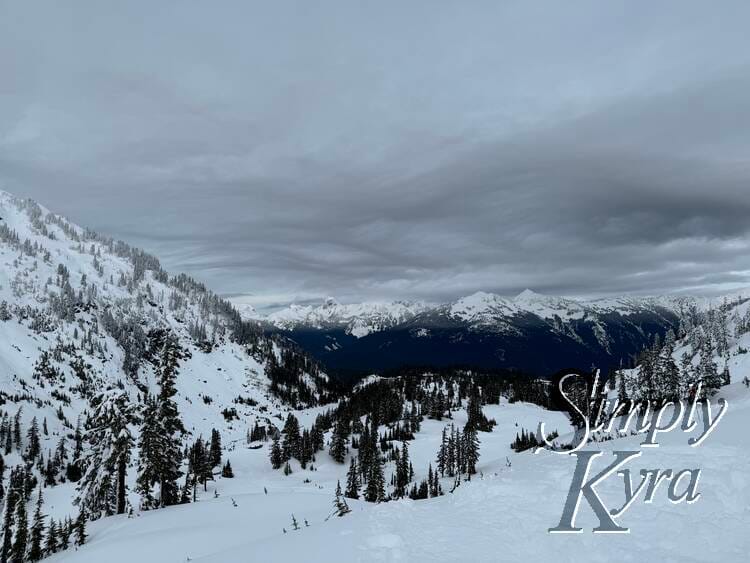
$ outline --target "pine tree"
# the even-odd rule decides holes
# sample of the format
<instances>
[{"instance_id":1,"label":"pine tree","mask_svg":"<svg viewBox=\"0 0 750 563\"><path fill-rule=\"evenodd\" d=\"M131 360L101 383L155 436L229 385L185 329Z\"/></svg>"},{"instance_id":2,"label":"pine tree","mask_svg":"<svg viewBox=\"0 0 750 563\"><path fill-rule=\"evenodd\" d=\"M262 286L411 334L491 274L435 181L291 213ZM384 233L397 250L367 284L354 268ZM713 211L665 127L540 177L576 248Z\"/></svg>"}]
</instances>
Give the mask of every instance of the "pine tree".
<instances>
[{"instance_id":1,"label":"pine tree","mask_svg":"<svg viewBox=\"0 0 750 563\"><path fill-rule=\"evenodd\" d=\"M6 497L2 521L3 541L0 547L0 563L9 563L11 556L12 544L15 513L14 508L19 495L17 490L11 481Z\"/></svg>"},{"instance_id":2,"label":"pine tree","mask_svg":"<svg viewBox=\"0 0 750 563\"><path fill-rule=\"evenodd\" d=\"M698 370L699 376L703 384L703 392L707 398L715 394L722 384L722 379L719 373L716 365L713 360L711 346L704 346L701 352L700 362L698 366Z\"/></svg>"},{"instance_id":3,"label":"pine tree","mask_svg":"<svg viewBox=\"0 0 750 563\"><path fill-rule=\"evenodd\" d=\"M233 478L234 476L232 468L229 460L228 459L222 469L222 477L225 478Z\"/></svg>"},{"instance_id":4,"label":"pine tree","mask_svg":"<svg viewBox=\"0 0 750 563\"><path fill-rule=\"evenodd\" d=\"M44 556L43 551L42 544L44 537L44 529L45 531L44 520L45 515L42 512L43 499L41 487L38 496L31 529L29 546L28 559L33 562L41 560Z\"/></svg>"},{"instance_id":5,"label":"pine tree","mask_svg":"<svg viewBox=\"0 0 750 563\"><path fill-rule=\"evenodd\" d=\"M158 376L160 391L157 397L147 400L139 444L139 463L138 490L144 499L142 508L163 507L179 503L181 499L180 488L177 482L182 475L180 467L183 457L181 438L185 432L174 397L176 393L176 377L180 355L178 346L171 336L166 338L160 353ZM158 501L153 498L152 491L155 484L159 484L159 496Z\"/></svg>"},{"instance_id":6,"label":"pine tree","mask_svg":"<svg viewBox=\"0 0 750 563\"><path fill-rule=\"evenodd\" d=\"M681 377L680 370L672 356L673 348L665 346L665 352L663 355L661 363L662 374L660 379L662 384L661 394L661 398L667 401L675 401L679 400L681 391Z\"/></svg>"},{"instance_id":7,"label":"pine tree","mask_svg":"<svg viewBox=\"0 0 750 563\"><path fill-rule=\"evenodd\" d=\"M72 463L66 467L66 477L69 482L78 482L82 476L82 470L80 465L83 451L83 435L80 426L80 418L77 422L74 437L74 449L72 457Z\"/></svg>"},{"instance_id":8,"label":"pine tree","mask_svg":"<svg viewBox=\"0 0 750 563\"><path fill-rule=\"evenodd\" d=\"M336 515L340 518L351 511L343 495L341 490L340 481L337 481L337 487L335 493L334 506Z\"/></svg>"},{"instance_id":9,"label":"pine tree","mask_svg":"<svg viewBox=\"0 0 750 563\"><path fill-rule=\"evenodd\" d=\"M26 554L28 539L28 519L26 509L26 502L22 495L16 500L15 525L15 537L11 552L11 560L15 563L23 563L26 559Z\"/></svg>"},{"instance_id":10,"label":"pine tree","mask_svg":"<svg viewBox=\"0 0 750 563\"><path fill-rule=\"evenodd\" d=\"M0 321L4 322L9 320L13 317L10 313L7 301L4 300L0 302Z\"/></svg>"},{"instance_id":11,"label":"pine tree","mask_svg":"<svg viewBox=\"0 0 750 563\"><path fill-rule=\"evenodd\" d=\"M20 450L22 445L21 421L22 407L20 407L16 413L13 420L13 441L15 444L16 448Z\"/></svg>"},{"instance_id":12,"label":"pine tree","mask_svg":"<svg viewBox=\"0 0 750 563\"><path fill-rule=\"evenodd\" d=\"M159 454L153 461L160 489L160 507L169 506L179 502L179 489L177 482L182 474L180 467L182 459L181 437L186 431L180 418L179 413L174 397L177 393L176 383L179 355L178 345L169 337L163 345L160 361L160 370L159 377L160 393L157 400L160 425L163 432Z\"/></svg>"},{"instance_id":13,"label":"pine tree","mask_svg":"<svg viewBox=\"0 0 750 563\"><path fill-rule=\"evenodd\" d=\"M61 522L59 530L60 536L60 550L65 550L69 548L70 544L70 538L72 531L72 523L69 517L66 517L65 521Z\"/></svg>"},{"instance_id":14,"label":"pine tree","mask_svg":"<svg viewBox=\"0 0 750 563\"><path fill-rule=\"evenodd\" d=\"M199 437L188 453L189 466L188 470L193 476L193 484L201 483L204 487L204 491L207 490L206 484L209 479L213 479L213 475L210 457L210 453L202 439ZM195 499L195 489L194 491L194 501Z\"/></svg>"},{"instance_id":15,"label":"pine tree","mask_svg":"<svg viewBox=\"0 0 750 563\"><path fill-rule=\"evenodd\" d=\"M210 459L211 467L218 467L221 463L221 439L219 431L215 429L212 429L211 439L210 446L210 451L209 455Z\"/></svg>"},{"instance_id":16,"label":"pine tree","mask_svg":"<svg viewBox=\"0 0 750 563\"><path fill-rule=\"evenodd\" d=\"M161 447L162 429L158 415L158 405L152 397L146 397L143 409L141 430L139 438L139 471L136 483L136 491L141 495L141 508L145 510L156 507L157 503L152 493L154 484L159 480L156 463L160 456L158 449Z\"/></svg>"},{"instance_id":17,"label":"pine tree","mask_svg":"<svg viewBox=\"0 0 750 563\"><path fill-rule=\"evenodd\" d=\"M627 391L627 385L625 373L621 370L617 372L616 371L618 380L618 399L620 404L628 403L629 399Z\"/></svg>"},{"instance_id":18,"label":"pine tree","mask_svg":"<svg viewBox=\"0 0 750 563\"><path fill-rule=\"evenodd\" d=\"M76 501L86 512L97 518L103 515L120 514L125 511L127 465L130 461L134 441L128 425L135 423L134 408L131 404L128 396L125 392L108 391L93 400L93 411L86 434L86 440L89 446L83 460L85 472L77 487L78 494Z\"/></svg>"},{"instance_id":19,"label":"pine tree","mask_svg":"<svg viewBox=\"0 0 750 563\"><path fill-rule=\"evenodd\" d=\"M411 479L411 474L407 441L402 443L402 448L401 453L396 461L395 497L402 497L406 495L406 489L408 484Z\"/></svg>"},{"instance_id":20,"label":"pine tree","mask_svg":"<svg viewBox=\"0 0 750 563\"><path fill-rule=\"evenodd\" d=\"M464 429L463 439L464 451L464 459L466 467L466 472L471 475L476 473L476 467L479 457L479 441L476 429L467 424Z\"/></svg>"},{"instance_id":21,"label":"pine tree","mask_svg":"<svg viewBox=\"0 0 750 563\"><path fill-rule=\"evenodd\" d=\"M346 425L342 422L338 421L334 429L333 435L331 439L330 455L337 463L344 463L346 455L346 444L347 434L344 427Z\"/></svg>"},{"instance_id":22,"label":"pine tree","mask_svg":"<svg viewBox=\"0 0 750 563\"><path fill-rule=\"evenodd\" d=\"M39 456L41 447L40 442L38 422L36 417L33 417L27 433L28 444L26 452L26 459L30 461L34 460Z\"/></svg>"},{"instance_id":23,"label":"pine tree","mask_svg":"<svg viewBox=\"0 0 750 563\"><path fill-rule=\"evenodd\" d=\"M84 545L86 541L87 537L86 530L86 518L85 514L82 510L78 515L75 524L75 545L78 546Z\"/></svg>"},{"instance_id":24,"label":"pine tree","mask_svg":"<svg viewBox=\"0 0 750 563\"><path fill-rule=\"evenodd\" d=\"M369 502L379 502L385 500L385 483L382 462L379 454L376 454L370 464L370 470L364 499Z\"/></svg>"},{"instance_id":25,"label":"pine tree","mask_svg":"<svg viewBox=\"0 0 750 563\"><path fill-rule=\"evenodd\" d=\"M300 459L300 429L298 419L291 413L289 413L286 420L285 425L282 431L283 436L282 443L282 450L284 461L287 461L292 458Z\"/></svg>"},{"instance_id":26,"label":"pine tree","mask_svg":"<svg viewBox=\"0 0 750 563\"><path fill-rule=\"evenodd\" d=\"M439 472L441 476L445 476L447 465L447 442L446 429L444 426L442 433L442 437L437 456L437 472Z\"/></svg>"},{"instance_id":27,"label":"pine tree","mask_svg":"<svg viewBox=\"0 0 750 563\"><path fill-rule=\"evenodd\" d=\"M272 446L270 452L270 461L273 469L279 469L282 465L284 461L282 452L278 436L274 437Z\"/></svg>"},{"instance_id":28,"label":"pine tree","mask_svg":"<svg viewBox=\"0 0 750 563\"><path fill-rule=\"evenodd\" d=\"M49 527L45 544L45 556L49 556L57 552L59 548L59 541L58 530L57 525L54 519L50 519Z\"/></svg>"},{"instance_id":29,"label":"pine tree","mask_svg":"<svg viewBox=\"0 0 750 563\"><path fill-rule=\"evenodd\" d=\"M354 458L351 458L350 467L347 474L347 484L344 496L351 499L359 499L359 487L360 485L356 462Z\"/></svg>"}]
</instances>

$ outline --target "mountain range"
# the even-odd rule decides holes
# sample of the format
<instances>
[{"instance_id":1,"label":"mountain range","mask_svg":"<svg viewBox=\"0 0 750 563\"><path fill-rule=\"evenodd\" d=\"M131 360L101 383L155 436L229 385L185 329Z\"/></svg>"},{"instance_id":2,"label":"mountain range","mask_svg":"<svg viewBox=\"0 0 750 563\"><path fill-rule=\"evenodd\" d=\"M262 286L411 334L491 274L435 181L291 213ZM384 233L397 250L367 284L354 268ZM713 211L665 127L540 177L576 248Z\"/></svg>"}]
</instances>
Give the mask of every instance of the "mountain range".
<instances>
[{"instance_id":1,"label":"mountain range","mask_svg":"<svg viewBox=\"0 0 750 563\"><path fill-rule=\"evenodd\" d=\"M512 299L490 293L478 292L447 303L437 304L403 301L342 304L330 297L319 305L292 305L264 316L250 306L237 306L244 319L258 323L266 333L287 335L327 366L342 373L391 370L406 366L475 366L485 368L511 369L542 375L567 367L589 368L592 364L604 367L616 367L622 363L630 366L636 355L659 334L662 338L669 329L677 330L680 312L691 300L683 297L626 297L586 300L541 295L527 289Z\"/></svg>"},{"instance_id":2,"label":"mountain range","mask_svg":"<svg viewBox=\"0 0 750 563\"><path fill-rule=\"evenodd\" d=\"M598 560L544 532L559 519L572 469L567 456L523 451L517 441L543 421L561 441L574 439L569 421L561 412L545 409L548 384L522 377L497 378L490 374L417 372L407 377L367 377L348 390L329 377L347 363L360 371L423 362L433 366L463 364L545 371L556 366L618 361L679 324L678 339L665 347L687 379L712 365L727 374L720 398L731 400L732 410L703 448L689 450L682 432L661 435L664 444L633 464L633 471L670 465L706 467L701 503L680 513L662 494L660 506L636 502L627 521L645 542L638 557L664 559L677 553L683 560L715 539L713 530L700 525L708 515L735 540L713 546L724 560L739 560L750 487L737 469L748 464L747 416L750 355L750 301L744 292L714 302L684 298L629 298L588 301L548 297L525 291L513 300L482 292L445 304L407 303L339 304L329 299L319 306L293 306L266 316L229 302L185 274L168 274L157 258L125 243L81 227L33 202L0 191L0 494L3 546L17 550L27 519L31 544L44 533L44 560L88 563L146 561L244 561L254 552L271 561L427 560L497 561L497 538L486 529L508 530L522 522L524 529L502 539L507 560ZM159 457L161 445L175 442L170 465L177 471L180 500L157 508L141 481ZM474 472L439 468L450 450L479 453ZM642 391L642 368L620 371L618 379L631 397ZM605 451L639 447L643 437L629 435L597 443ZM170 432L163 423L173 411L183 428ZM664 545L664 529L679 532L681 541ZM476 433L480 450L468 446L471 433ZM121 514L111 499L124 494ZM583 511L581 522L588 527L593 516ZM154 409L155 399L174 409Z\"/></svg>"}]
</instances>

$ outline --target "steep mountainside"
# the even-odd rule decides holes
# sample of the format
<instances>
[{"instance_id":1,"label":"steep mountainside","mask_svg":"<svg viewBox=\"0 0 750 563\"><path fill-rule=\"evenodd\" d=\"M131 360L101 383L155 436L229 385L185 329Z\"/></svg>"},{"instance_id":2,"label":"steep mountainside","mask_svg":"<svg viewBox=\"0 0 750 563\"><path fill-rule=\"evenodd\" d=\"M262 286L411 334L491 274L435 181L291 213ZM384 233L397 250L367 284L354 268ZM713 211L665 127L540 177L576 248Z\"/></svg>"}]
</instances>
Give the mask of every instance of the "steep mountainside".
<instances>
[{"instance_id":1,"label":"steep mountainside","mask_svg":"<svg viewBox=\"0 0 750 563\"><path fill-rule=\"evenodd\" d=\"M260 404L314 405L330 401L330 383L321 369L292 343L280 338L264 336L254 325L244 322L232 306L186 275L169 276L154 257L123 243L78 227L29 200L22 200L0 191L0 403L2 411L11 415L22 409L21 422L24 426L34 417L46 421L50 437L70 432L94 395L112 387L124 390L136 405L148 393L154 393L159 351L167 338L181 351L177 379L177 403L190 431L204 434L214 427L231 432L235 412L265 418Z\"/></svg>"},{"instance_id":2,"label":"steep mountainside","mask_svg":"<svg viewBox=\"0 0 750 563\"><path fill-rule=\"evenodd\" d=\"M331 300L318 307L292 306L263 318L254 311L246 317L260 322L267 332L288 335L331 368L364 372L395 368L405 365L445 366L454 365L472 365L488 368L511 368L543 375L565 367L589 368L593 364L606 368L632 364L635 355L651 342L655 334L663 336L669 328L676 329L679 321L679 312L685 305L685 299L626 298L586 301L544 296L527 290L511 300L481 291L448 304L434 305L399 303L369 303L354 305L340 305Z\"/></svg>"}]
</instances>

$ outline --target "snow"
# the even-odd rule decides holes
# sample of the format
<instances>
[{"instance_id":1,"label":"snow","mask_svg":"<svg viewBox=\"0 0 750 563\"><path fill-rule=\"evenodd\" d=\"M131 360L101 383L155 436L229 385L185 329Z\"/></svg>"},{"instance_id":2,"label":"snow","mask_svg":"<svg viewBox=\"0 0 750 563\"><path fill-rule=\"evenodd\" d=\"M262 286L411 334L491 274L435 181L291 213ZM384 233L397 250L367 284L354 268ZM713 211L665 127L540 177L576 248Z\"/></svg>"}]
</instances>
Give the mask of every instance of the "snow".
<instances>
[{"instance_id":1,"label":"snow","mask_svg":"<svg viewBox=\"0 0 750 563\"><path fill-rule=\"evenodd\" d=\"M303 469L293 460L291 476L272 469L268 460L269 442L250 450L244 437L257 419L281 426L290 408L269 394L264 362L236 343L223 339L207 353L191 342L185 325L200 318L199 297L187 295L185 308L173 313L163 304L172 289L145 273L158 305L139 308L127 288L101 282L133 269L125 258L102 252L103 277L94 269L92 256L55 224L46 224L54 240L37 232L13 196L0 191L0 216L5 224L50 251L51 260L26 256L0 243L0 299L19 305L46 307L46 280L55 277L58 263L67 266L74 289L79 291L83 275L101 285L100 302L117 313L137 308L146 326L167 326L177 333L192 355L181 362L175 400L191 437L209 437L212 427L221 430L225 459L232 463L235 479L216 478L196 503L98 520L88 525L89 543L49 557L48 561L130 563L134 561L243 563L247 561L408 561L412 562L487 561L617 561L744 562L748 559L750 512L750 391L738 381L750 371L750 355L739 350L750 348L750 333L731 341L729 366L734 382L719 393L730 402L728 413L703 445L691 449L683 432L660 434L660 447L648 449L629 466L631 470L701 468L700 499L692 504L671 504L662 488L651 505L639 501L619 520L632 529L628 535L591 534L596 520L584 501L577 522L585 531L575 535L550 535L546 531L559 522L576 458L548 453L514 453L508 446L520 429L534 430L540 421L564 435L570 430L565 416L525 403L486 405L483 412L499 423L492 433L481 433L480 473L449 494L452 479L442 480L446 496L420 501L403 500L379 504L349 501L352 512L343 518L331 517L335 483L344 482L348 463L336 464L325 451L316 453L315 470ZM79 382L67 364L55 363L66 379L45 385L31 378L33 363L59 339L70 343L78 323L61 323L50 332L37 333L15 318L0 324L0 389L7 397L29 395L33 400L8 400L0 408L11 415L22 405L24 426L35 416L47 420L49 435L41 437L43 451L54 447L59 437L72 429L56 416L58 406L72 424L89 405L74 389ZM519 313L570 318L595 311L634 311L664 302L625 298L586 302L548 297L527 290L512 300L488 293L475 293L449 305L451 315L471 322L499 324ZM293 306L273 317L282 326L339 324L358 337L427 311L426 304L390 303L347 305L329 301L319 307ZM108 353L90 358L93 388L102 389L119 382L133 399L141 390L121 372L123 351L112 337L102 331L98 335ZM464 409L452 412L453 420L426 420L409 447L417 481L425 476L429 462L434 464L442 429L451 422L460 427L467 421ZM70 483L44 489L44 512L56 520L78 512L71 504L75 487ZM588 445L606 452L598 467L603 467L614 450L640 450L641 435ZM622 480L613 476L598 489L611 508L622 502ZM303 427L308 427L327 406L294 411ZM143 366L140 384L154 386L153 369ZM84 327L96 323L95 313L79 313L76 318ZM226 420L220 413L223 408L236 408L240 420ZM16 452L5 456L6 467L22 462ZM127 476L132 491L137 459L135 455ZM734 306L740 316L750 308L749 302ZM54 398L61 392L71 397L70 405ZM254 406L234 402L238 396L253 400ZM291 530L292 513L303 529ZM245 308L241 313L248 319L257 313ZM129 501L137 507L138 497L131 492ZM380 380L370 376L361 386ZM394 469L387 464L386 479Z\"/></svg>"},{"instance_id":2,"label":"snow","mask_svg":"<svg viewBox=\"0 0 750 563\"><path fill-rule=\"evenodd\" d=\"M651 448L628 466L636 475L641 468L701 468L700 499L692 504L671 504L666 497L666 487L658 490L651 505L638 500L618 521L631 529L629 534L591 534L596 519L584 500L575 523L585 529L582 534L564 535L546 533L559 522L575 463L573 456L548 453L512 453L507 445L521 427L532 428L543 418L551 428L567 429L563 415L520 403L485 406L485 413L499 422L493 433L481 433L482 449L478 475L443 497L418 501L405 500L374 505L351 500L352 513L342 518L329 517L336 480L343 478L347 464L338 465L321 453L317 472L296 471L288 477L269 469L265 450L239 450L229 455L238 478L218 481L219 498L213 499L211 489L199 503L151 512L133 518L111 517L90 525L91 542L74 553L49 559L70 562L189 561L228 563L259 559L270 562L311 561L509 562L526 561L591 562L608 561L746 562L750 541L746 526L750 523L750 436L746 430L750 414L750 392L738 383L723 389L731 408L709 439L700 448L688 448L686 433L659 434L660 448ZM427 420L409 448L415 469L422 469L434 457L443 423ZM595 469L609 464L612 450L638 450L642 435L589 445L606 453ZM597 488L608 508L622 504L623 481L615 475ZM297 532L289 528L293 513L303 527ZM455 422L461 425L464 413L460 411Z\"/></svg>"},{"instance_id":3,"label":"snow","mask_svg":"<svg viewBox=\"0 0 750 563\"><path fill-rule=\"evenodd\" d=\"M360 338L405 322L409 320L426 309L426 304L419 302L406 302L402 301L386 302L368 302L353 304L340 304L334 298L328 297L322 305L317 306L292 304L286 308L268 315L264 320L281 329L290 330L300 326L316 328L343 328L347 334Z\"/></svg>"},{"instance_id":4,"label":"snow","mask_svg":"<svg viewBox=\"0 0 750 563\"><path fill-rule=\"evenodd\" d=\"M474 328L499 332L512 333L519 331L514 325L514 318L526 315L533 315L546 322L561 320L565 322L587 319L595 320L600 314L617 313L626 316L661 307L672 310L687 302L687 298L662 297L658 298L645 297L641 298L629 297L584 300L543 295L527 289L511 299L492 293L479 291L445 304L410 303L401 301L389 302L370 302L343 304L329 297L320 306L292 304L285 308L264 316L254 309L240 310L245 318L264 321L282 330L291 330L301 327L316 329L343 328L345 332L359 338L417 319L424 313L444 313L454 320L465 323Z\"/></svg>"}]
</instances>

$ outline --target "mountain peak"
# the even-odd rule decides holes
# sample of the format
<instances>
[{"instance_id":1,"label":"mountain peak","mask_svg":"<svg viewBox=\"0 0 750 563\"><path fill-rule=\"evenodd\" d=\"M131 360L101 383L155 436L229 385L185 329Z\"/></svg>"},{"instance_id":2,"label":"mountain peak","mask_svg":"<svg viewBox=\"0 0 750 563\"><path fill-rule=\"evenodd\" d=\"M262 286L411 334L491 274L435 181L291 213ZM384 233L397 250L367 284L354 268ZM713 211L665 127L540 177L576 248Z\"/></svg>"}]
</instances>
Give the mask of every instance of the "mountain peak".
<instances>
[{"instance_id":1,"label":"mountain peak","mask_svg":"<svg viewBox=\"0 0 750 563\"><path fill-rule=\"evenodd\" d=\"M338 301L333 297L329 296L325 298L322 306L326 308L328 308L335 307L339 305Z\"/></svg>"},{"instance_id":2,"label":"mountain peak","mask_svg":"<svg viewBox=\"0 0 750 563\"><path fill-rule=\"evenodd\" d=\"M536 300L544 297L544 296L531 290L531 289L526 288L514 298L514 302L527 302L531 300Z\"/></svg>"}]
</instances>

